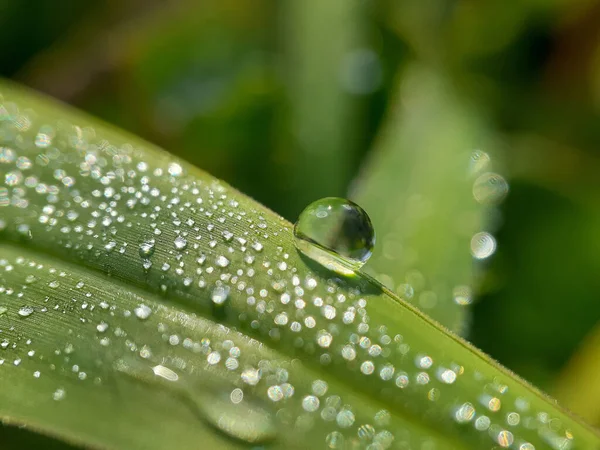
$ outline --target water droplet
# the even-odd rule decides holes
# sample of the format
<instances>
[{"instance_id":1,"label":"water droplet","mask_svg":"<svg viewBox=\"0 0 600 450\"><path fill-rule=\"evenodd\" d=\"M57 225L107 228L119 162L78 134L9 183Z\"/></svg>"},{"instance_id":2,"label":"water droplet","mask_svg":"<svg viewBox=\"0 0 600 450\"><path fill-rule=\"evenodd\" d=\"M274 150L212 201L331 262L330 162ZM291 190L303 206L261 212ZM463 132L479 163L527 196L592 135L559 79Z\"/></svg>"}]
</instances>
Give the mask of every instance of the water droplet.
<instances>
[{"instance_id":1,"label":"water droplet","mask_svg":"<svg viewBox=\"0 0 600 450\"><path fill-rule=\"evenodd\" d=\"M461 306L465 306L471 304L473 300L472 291L470 287L462 285L460 286L456 286L453 290L453 299L455 303Z\"/></svg>"},{"instance_id":2,"label":"water droplet","mask_svg":"<svg viewBox=\"0 0 600 450\"><path fill-rule=\"evenodd\" d=\"M499 204L506 196L509 189L509 185L503 177L495 173L488 172L483 174L476 179L473 185L473 195L476 201L482 204L488 205L489 204Z\"/></svg>"},{"instance_id":3,"label":"water droplet","mask_svg":"<svg viewBox=\"0 0 600 450\"><path fill-rule=\"evenodd\" d=\"M253 386L257 384L260 381L261 377L260 371L251 368L244 370L241 374L241 379L246 383Z\"/></svg>"},{"instance_id":4,"label":"water droplet","mask_svg":"<svg viewBox=\"0 0 600 450\"><path fill-rule=\"evenodd\" d=\"M343 448L344 446L344 437L341 432L335 431L330 433L326 436L326 443L328 447L334 449Z\"/></svg>"},{"instance_id":5,"label":"water droplet","mask_svg":"<svg viewBox=\"0 0 600 450\"><path fill-rule=\"evenodd\" d=\"M183 168L177 163L170 163L168 167L168 173L172 176L176 177L182 175L183 172Z\"/></svg>"},{"instance_id":6,"label":"water droplet","mask_svg":"<svg viewBox=\"0 0 600 450\"><path fill-rule=\"evenodd\" d=\"M31 306L24 306L20 308L18 312L18 315L22 317L27 317L33 314L34 310Z\"/></svg>"},{"instance_id":7,"label":"water droplet","mask_svg":"<svg viewBox=\"0 0 600 450\"><path fill-rule=\"evenodd\" d=\"M168 381L173 382L180 380L178 374L169 368L165 366L161 365L157 365L153 367L152 366L152 370L156 376L160 377Z\"/></svg>"},{"instance_id":8,"label":"water droplet","mask_svg":"<svg viewBox=\"0 0 600 450\"><path fill-rule=\"evenodd\" d=\"M346 199L329 197L312 203L304 209L294 227L295 243L299 251L331 270L346 275L350 275L360 268L371 256L375 240L375 233L369 217L364 210L354 203Z\"/></svg>"},{"instance_id":9,"label":"water droplet","mask_svg":"<svg viewBox=\"0 0 600 450\"><path fill-rule=\"evenodd\" d=\"M214 304L219 305L223 305L226 301L228 299L229 293L229 288L226 286L217 286L212 292L211 298Z\"/></svg>"},{"instance_id":10,"label":"water droplet","mask_svg":"<svg viewBox=\"0 0 600 450\"><path fill-rule=\"evenodd\" d=\"M174 244L177 250L184 250L187 246L187 241L184 237L180 236L179 236L175 239Z\"/></svg>"},{"instance_id":11,"label":"water droplet","mask_svg":"<svg viewBox=\"0 0 600 450\"><path fill-rule=\"evenodd\" d=\"M63 400L66 396L66 391L62 388L58 388L53 394L53 398L55 401L59 401Z\"/></svg>"},{"instance_id":12,"label":"water droplet","mask_svg":"<svg viewBox=\"0 0 600 450\"><path fill-rule=\"evenodd\" d=\"M140 257L145 258L143 259L148 258L153 255L153 254L155 250L155 242L154 240L150 240L142 243L139 248L139 253Z\"/></svg>"},{"instance_id":13,"label":"water droplet","mask_svg":"<svg viewBox=\"0 0 600 450\"><path fill-rule=\"evenodd\" d=\"M486 152L479 150L474 150L471 155L469 167L470 173L474 175L480 173L484 170L491 164L491 160L490 156Z\"/></svg>"},{"instance_id":14,"label":"water droplet","mask_svg":"<svg viewBox=\"0 0 600 450\"><path fill-rule=\"evenodd\" d=\"M217 257L216 262L217 266L224 268L228 266L230 264L230 260L224 256L223 257L222 255Z\"/></svg>"},{"instance_id":15,"label":"water droplet","mask_svg":"<svg viewBox=\"0 0 600 450\"><path fill-rule=\"evenodd\" d=\"M137 318L144 320L148 318L151 314L152 313L152 309L146 305L145 304L141 304L135 308L134 312Z\"/></svg>"},{"instance_id":16,"label":"water droplet","mask_svg":"<svg viewBox=\"0 0 600 450\"><path fill-rule=\"evenodd\" d=\"M312 412L317 411L319 407L320 401L318 397L311 395L307 395L302 401L302 406L304 410L308 412Z\"/></svg>"},{"instance_id":17,"label":"water droplet","mask_svg":"<svg viewBox=\"0 0 600 450\"><path fill-rule=\"evenodd\" d=\"M496 248L496 241L492 235L486 232L480 232L475 234L472 238L471 243L471 252L473 256L477 259L484 259L489 257L495 252Z\"/></svg>"},{"instance_id":18,"label":"water droplet","mask_svg":"<svg viewBox=\"0 0 600 450\"><path fill-rule=\"evenodd\" d=\"M346 407L344 407L337 413L336 420L337 423L340 428L347 428L353 425L355 419L355 415L351 410Z\"/></svg>"},{"instance_id":19,"label":"water droplet","mask_svg":"<svg viewBox=\"0 0 600 450\"><path fill-rule=\"evenodd\" d=\"M475 409L472 404L467 402L461 405L454 413L455 420L460 423L466 423L471 421L475 415Z\"/></svg>"}]
</instances>

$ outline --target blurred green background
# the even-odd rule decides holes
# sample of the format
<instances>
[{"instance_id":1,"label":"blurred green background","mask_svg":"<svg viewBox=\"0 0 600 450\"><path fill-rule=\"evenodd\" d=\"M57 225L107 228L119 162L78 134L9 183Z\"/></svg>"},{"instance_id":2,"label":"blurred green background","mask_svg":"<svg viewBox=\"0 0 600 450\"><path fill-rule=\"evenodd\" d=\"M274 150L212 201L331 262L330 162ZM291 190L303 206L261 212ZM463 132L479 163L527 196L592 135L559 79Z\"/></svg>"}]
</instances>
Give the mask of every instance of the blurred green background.
<instances>
[{"instance_id":1,"label":"blurred green background","mask_svg":"<svg viewBox=\"0 0 600 450\"><path fill-rule=\"evenodd\" d=\"M600 386L596 371L585 369L600 351L591 338L600 315L600 0L523 0L519 2L459 0L370 1L366 0L205 0L37 1L34 8L29 2L0 0L0 74L57 98L141 136L226 181L292 221L307 203L324 196L347 196L350 188L359 188L366 163L386 150L381 130L412 129L413 125L387 121L404 100L398 93L412 90L405 82L415 64L447 82L453 93L440 107L454 112L452 101L468 106L476 120L475 128L485 127L492 153L510 184L510 193L493 216L498 249L492 258L476 265L476 297L464 336L495 358L600 426L600 416L583 404L576 387L564 387L572 373L589 374L585 382ZM432 111L419 117L418 132L437 137L443 153L445 141L462 134L461 126L442 126L453 113L437 116L435 102ZM378 192L380 208L394 207L395 187L389 184L386 192ZM411 175L411 165L397 168L398 179Z\"/></svg>"}]
</instances>

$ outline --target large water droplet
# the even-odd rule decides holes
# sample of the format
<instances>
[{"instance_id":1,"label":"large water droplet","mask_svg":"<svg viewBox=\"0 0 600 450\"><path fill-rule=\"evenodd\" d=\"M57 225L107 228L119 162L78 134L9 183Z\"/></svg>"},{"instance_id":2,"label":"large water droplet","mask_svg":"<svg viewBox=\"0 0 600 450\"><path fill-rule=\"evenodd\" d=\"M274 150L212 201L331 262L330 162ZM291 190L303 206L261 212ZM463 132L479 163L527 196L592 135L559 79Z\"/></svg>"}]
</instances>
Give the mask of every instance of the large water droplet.
<instances>
[{"instance_id":1,"label":"large water droplet","mask_svg":"<svg viewBox=\"0 0 600 450\"><path fill-rule=\"evenodd\" d=\"M309 204L300 215L294 227L295 243L299 251L331 270L346 275L351 275L363 265L371 256L375 240L375 233L369 217L363 209L351 201L340 198L328 197Z\"/></svg>"}]
</instances>

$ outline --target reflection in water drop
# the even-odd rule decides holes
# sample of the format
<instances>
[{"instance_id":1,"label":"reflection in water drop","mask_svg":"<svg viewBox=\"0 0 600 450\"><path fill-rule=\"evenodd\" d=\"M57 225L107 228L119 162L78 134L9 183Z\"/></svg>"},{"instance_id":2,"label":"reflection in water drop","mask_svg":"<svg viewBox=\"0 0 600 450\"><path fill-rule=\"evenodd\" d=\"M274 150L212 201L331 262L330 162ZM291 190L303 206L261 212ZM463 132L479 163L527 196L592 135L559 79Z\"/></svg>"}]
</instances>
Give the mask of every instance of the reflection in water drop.
<instances>
[{"instance_id":1,"label":"reflection in water drop","mask_svg":"<svg viewBox=\"0 0 600 450\"><path fill-rule=\"evenodd\" d=\"M375 233L370 219L364 210L349 200L330 197L321 199L308 205L300 215L294 227L295 243L299 251L331 270L346 275L351 275L363 265L371 256L375 240Z\"/></svg>"}]
</instances>

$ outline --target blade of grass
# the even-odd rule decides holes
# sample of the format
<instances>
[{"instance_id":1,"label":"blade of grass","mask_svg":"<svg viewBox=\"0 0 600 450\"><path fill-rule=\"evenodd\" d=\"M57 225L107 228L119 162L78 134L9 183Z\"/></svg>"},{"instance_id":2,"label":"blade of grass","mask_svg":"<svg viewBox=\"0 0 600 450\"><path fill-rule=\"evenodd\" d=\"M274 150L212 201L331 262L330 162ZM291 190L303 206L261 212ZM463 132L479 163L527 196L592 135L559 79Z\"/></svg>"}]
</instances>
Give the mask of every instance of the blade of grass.
<instances>
[{"instance_id":1,"label":"blade of grass","mask_svg":"<svg viewBox=\"0 0 600 450\"><path fill-rule=\"evenodd\" d=\"M276 448L335 446L393 445L462 448L529 443L541 448L594 448L600 443L597 433L556 406L554 402L362 274L343 278L310 262L295 251L290 224L218 180L137 139L5 83L0 110L0 141L4 184L0 191L2 276L3 332L7 338L5 362L0 367L0 381L11 389L0 389L0 413L3 419L90 446L161 448L175 436L180 445L203 442L212 449L232 444L224 435L243 435L238 444L252 445L264 439ZM231 399L237 388L254 407L238 405ZM238 365L229 362L233 346L240 352ZM80 372L90 372L91 383L79 383ZM46 376L34 377L36 364ZM209 424L222 430L211 434Z\"/></svg>"}]
</instances>

